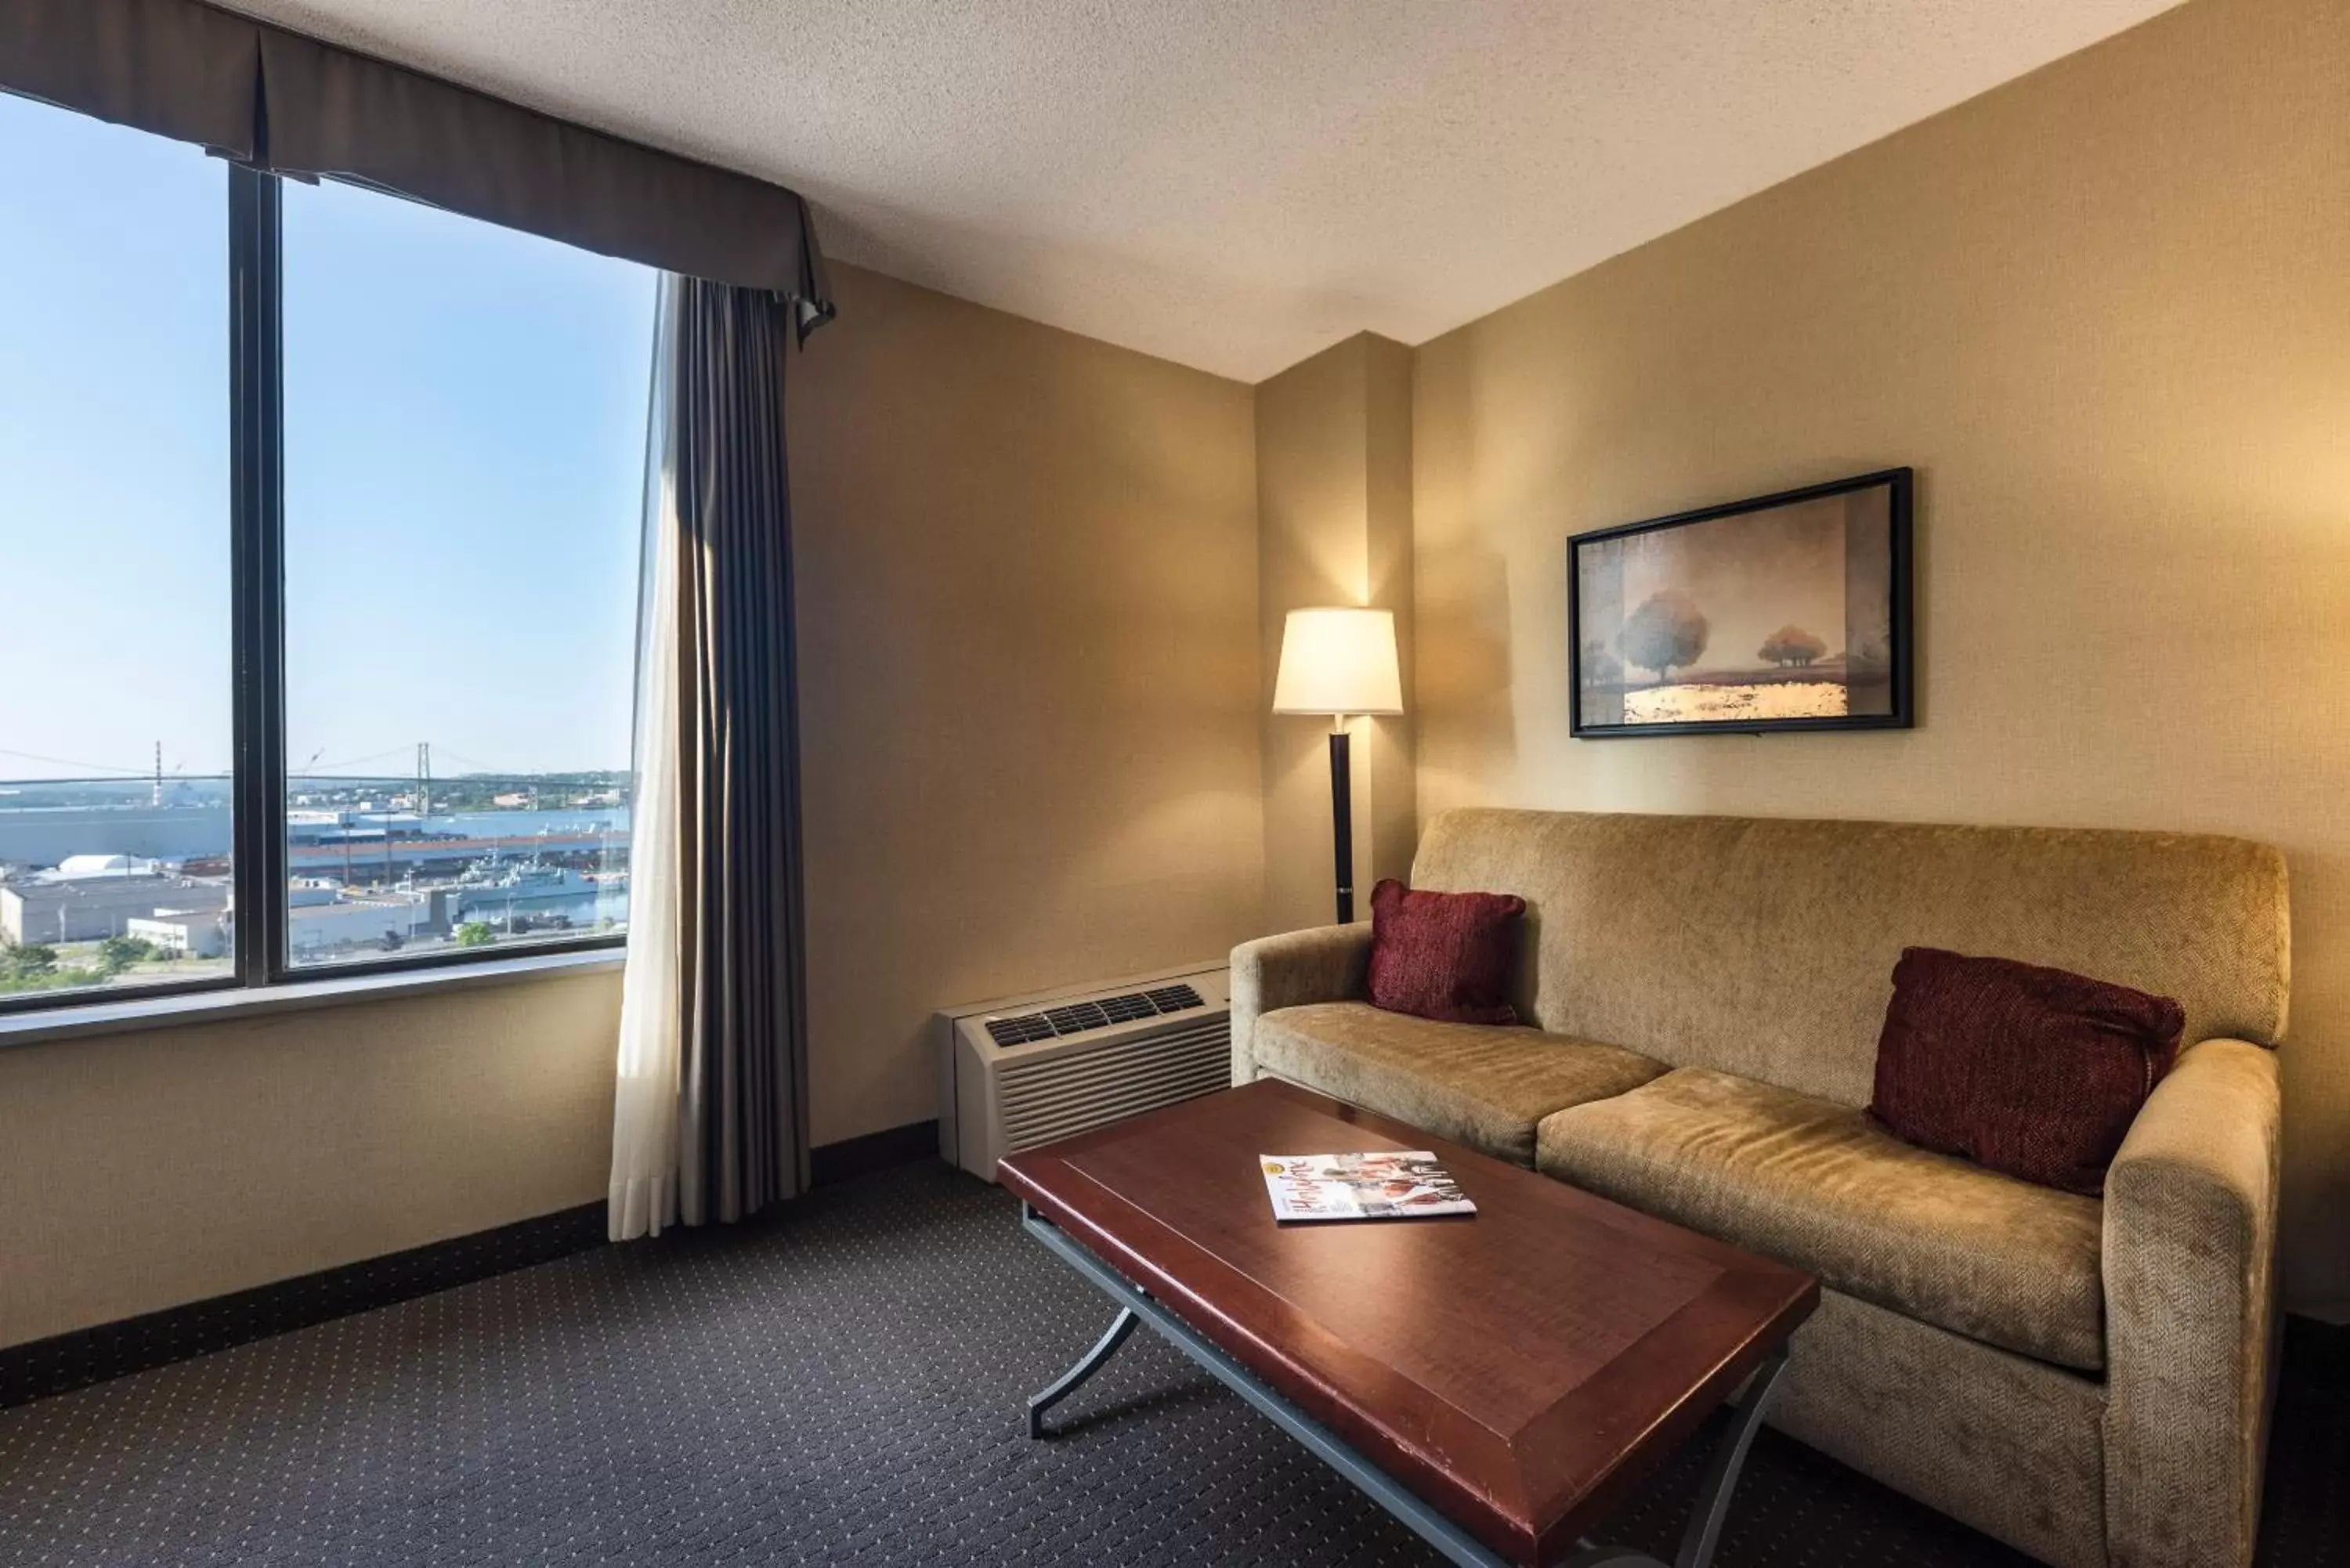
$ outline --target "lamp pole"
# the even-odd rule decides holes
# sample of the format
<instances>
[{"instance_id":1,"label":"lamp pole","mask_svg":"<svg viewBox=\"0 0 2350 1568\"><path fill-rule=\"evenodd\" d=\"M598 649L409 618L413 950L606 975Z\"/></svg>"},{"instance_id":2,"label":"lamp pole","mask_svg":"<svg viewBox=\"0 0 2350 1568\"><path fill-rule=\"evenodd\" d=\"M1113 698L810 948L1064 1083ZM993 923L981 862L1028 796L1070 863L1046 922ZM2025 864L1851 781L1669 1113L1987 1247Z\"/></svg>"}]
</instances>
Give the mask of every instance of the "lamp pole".
<instances>
[{"instance_id":1,"label":"lamp pole","mask_svg":"<svg viewBox=\"0 0 2350 1568\"><path fill-rule=\"evenodd\" d=\"M1352 847L1351 773L1350 762L1351 742L1345 714L1334 715L1334 727L1328 740L1332 797L1336 924L1350 924L1355 919Z\"/></svg>"}]
</instances>

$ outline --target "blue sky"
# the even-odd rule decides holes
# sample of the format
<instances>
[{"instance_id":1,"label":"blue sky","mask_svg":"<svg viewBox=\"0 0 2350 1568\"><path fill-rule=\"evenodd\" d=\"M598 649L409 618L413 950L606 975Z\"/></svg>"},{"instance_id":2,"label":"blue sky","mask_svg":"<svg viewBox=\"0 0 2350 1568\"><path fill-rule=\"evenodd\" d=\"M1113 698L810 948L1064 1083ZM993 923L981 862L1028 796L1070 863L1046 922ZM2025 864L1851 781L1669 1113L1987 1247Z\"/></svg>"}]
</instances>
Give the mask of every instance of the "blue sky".
<instances>
[{"instance_id":1,"label":"blue sky","mask_svg":"<svg viewBox=\"0 0 2350 1568\"><path fill-rule=\"evenodd\" d=\"M626 766L648 373L657 275L644 268L346 186L285 186L288 762L405 771L418 740L432 742L436 774ZM102 766L145 769L160 739L167 771L221 773L230 764L226 167L198 150L0 95L0 777L57 777Z\"/></svg>"}]
</instances>

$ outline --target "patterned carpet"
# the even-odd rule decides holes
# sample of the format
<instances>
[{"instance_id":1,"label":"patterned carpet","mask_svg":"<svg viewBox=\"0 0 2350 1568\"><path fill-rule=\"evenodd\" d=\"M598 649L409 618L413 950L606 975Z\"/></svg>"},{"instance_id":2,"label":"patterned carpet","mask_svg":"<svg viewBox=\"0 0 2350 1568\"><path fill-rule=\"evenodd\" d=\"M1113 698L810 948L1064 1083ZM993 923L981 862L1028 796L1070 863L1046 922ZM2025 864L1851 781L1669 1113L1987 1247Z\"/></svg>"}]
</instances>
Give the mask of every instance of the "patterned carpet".
<instances>
[{"instance_id":1,"label":"patterned carpet","mask_svg":"<svg viewBox=\"0 0 2350 1568\"><path fill-rule=\"evenodd\" d=\"M588 1252L0 1412L0 1562L8 1564L1020 1564L1428 1565L1435 1555L1147 1331L1055 1414L1066 1435L1036 1444L1022 1436L1021 1401L1087 1346L1110 1316L1105 1300L1020 1233L1007 1197L942 1166L925 1163L820 1190L774 1224ZM1912 1568L2022 1563L2023 1560L1774 1434L1764 1433L1750 1464L1718 1562L1725 1568ZM2264 1563L2318 1568L2339 1562L2347 1505L2335 1493L2350 1456L2341 1336L2297 1324L2282 1404ZM1607 1535L1669 1556L1702 1456L1694 1449L1639 1494Z\"/></svg>"}]
</instances>

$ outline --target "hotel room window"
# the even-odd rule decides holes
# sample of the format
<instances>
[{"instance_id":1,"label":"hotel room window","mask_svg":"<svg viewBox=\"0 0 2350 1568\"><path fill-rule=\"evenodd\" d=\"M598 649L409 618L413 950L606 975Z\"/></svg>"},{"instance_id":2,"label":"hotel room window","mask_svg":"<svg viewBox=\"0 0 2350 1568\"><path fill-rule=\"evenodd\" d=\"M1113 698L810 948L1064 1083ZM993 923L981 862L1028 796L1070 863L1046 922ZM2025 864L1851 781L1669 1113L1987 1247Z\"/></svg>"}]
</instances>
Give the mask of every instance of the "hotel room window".
<instances>
[{"instance_id":1,"label":"hotel room window","mask_svg":"<svg viewBox=\"0 0 2350 1568\"><path fill-rule=\"evenodd\" d=\"M230 406L225 165L195 149L0 93L0 1010L106 994L234 983L228 943L233 810Z\"/></svg>"},{"instance_id":2,"label":"hotel room window","mask_svg":"<svg viewBox=\"0 0 2350 1568\"><path fill-rule=\"evenodd\" d=\"M647 412L657 275L651 270L349 185L282 183L285 533L286 962L293 969L450 959L618 939L627 923L631 705Z\"/></svg>"}]
</instances>

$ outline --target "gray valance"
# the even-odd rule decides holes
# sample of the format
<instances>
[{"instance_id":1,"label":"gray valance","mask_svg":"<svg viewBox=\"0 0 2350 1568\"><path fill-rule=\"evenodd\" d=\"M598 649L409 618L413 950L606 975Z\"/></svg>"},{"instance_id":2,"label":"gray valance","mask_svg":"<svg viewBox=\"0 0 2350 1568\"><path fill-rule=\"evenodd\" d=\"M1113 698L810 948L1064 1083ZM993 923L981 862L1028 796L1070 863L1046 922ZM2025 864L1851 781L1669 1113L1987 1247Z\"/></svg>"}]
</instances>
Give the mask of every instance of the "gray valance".
<instances>
[{"instance_id":1,"label":"gray valance","mask_svg":"<svg viewBox=\"0 0 2350 1568\"><path fill-rule=\"evenodd\" d=\"M188 0L0 0L0 88L109 120L212 149L241 161L250 159L255 150L259 62L256 24Z\"/></svg>"},{"instance_id":2,"label":"gray valance","mask_svg":"<svg viewBox=\"0 0 2350 1568\"><path fill-rule=\"evenodd\" d=\"M790 301L801 338L834 311L807 203L795 191L600 133L416 71L226 13L194 0L0 0L0 88L211 149L275 172L347 178L487 221L707 281L769 291Z\"/></svg>"}]
</instances>

